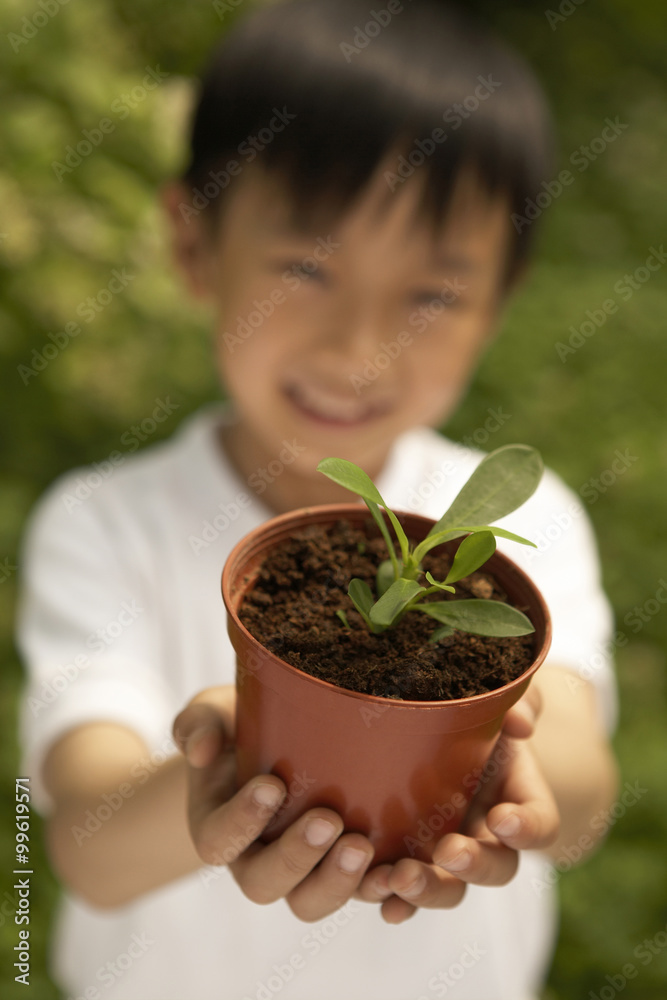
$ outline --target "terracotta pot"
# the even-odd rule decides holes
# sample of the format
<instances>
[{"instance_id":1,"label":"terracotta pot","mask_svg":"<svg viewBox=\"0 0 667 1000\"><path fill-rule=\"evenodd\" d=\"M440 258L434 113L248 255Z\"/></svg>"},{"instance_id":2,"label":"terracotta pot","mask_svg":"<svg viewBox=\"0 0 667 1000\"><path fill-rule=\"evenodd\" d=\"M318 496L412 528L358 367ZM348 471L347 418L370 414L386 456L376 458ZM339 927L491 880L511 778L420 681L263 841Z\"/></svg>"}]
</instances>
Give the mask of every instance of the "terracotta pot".
<instances>
[{"instance_id":1,"label":"terracotta pot","mask_svg":"<svg viewBox=\"0 0 667 1000\"><path fill-rule=\"evenodd\" d=\"M237 612L245 594L251 589L261 562L272 549L310 523L331 524L342 518L361 528L369 515L364 504L310 507L273 518L245 537L231 552L222 575L223 598L228 612L228 631L237 656L237 761L239 787L256 774L274 773L284 781L290 794L263 836L271 841L308 808L326 805L342 816L346 829L366 834L375 848L374 864L412 856L428 861L439 837L458 828L483 767L495 745L507 710L522 696L550 648L551 622L544 600L530 579L506 557L496 551L486 565L513 602L523 608L535 627L535 659L521 677L493 692L459 700L418 702L387 699L348 691L303 673L264 648L240 622ZM422 541L434 522L416 514L398 514L409 538Z\"/></svg>"}]
</instances>

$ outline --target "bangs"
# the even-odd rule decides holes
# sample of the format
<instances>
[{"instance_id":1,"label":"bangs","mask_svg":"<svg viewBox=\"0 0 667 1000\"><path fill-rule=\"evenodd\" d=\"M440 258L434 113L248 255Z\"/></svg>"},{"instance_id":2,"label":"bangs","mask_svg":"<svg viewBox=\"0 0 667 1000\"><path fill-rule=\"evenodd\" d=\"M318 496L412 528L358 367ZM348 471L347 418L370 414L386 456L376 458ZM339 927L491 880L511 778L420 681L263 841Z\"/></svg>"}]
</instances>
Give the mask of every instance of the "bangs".
<instances>
[{"instance_id":1,"label":"bangs","mask_svg":"<svg viewBox=\"0 0 667 1000\"><path fill-rule=\"evenodd\" d=\"M194 186L207 182L210 172L235 161L240 168L256 159L268 170L280 174L300 219L331 218L346 212L382 165L389 195L413 175L423 179L421 212L437 227L442 223L461 173L471 171L488 197L507 197L509 211L521 213L551 174L553 157L551 120L542 92L528 67L512 52L463 14L435 0L415 0L373 11L361 0L284 0L256 11L232 30L215 53L201 83L200 98L193 125L190 163L184 178ZM534 226L514 235L513 267L526 258Z\"/></svg>"}]
</instances>

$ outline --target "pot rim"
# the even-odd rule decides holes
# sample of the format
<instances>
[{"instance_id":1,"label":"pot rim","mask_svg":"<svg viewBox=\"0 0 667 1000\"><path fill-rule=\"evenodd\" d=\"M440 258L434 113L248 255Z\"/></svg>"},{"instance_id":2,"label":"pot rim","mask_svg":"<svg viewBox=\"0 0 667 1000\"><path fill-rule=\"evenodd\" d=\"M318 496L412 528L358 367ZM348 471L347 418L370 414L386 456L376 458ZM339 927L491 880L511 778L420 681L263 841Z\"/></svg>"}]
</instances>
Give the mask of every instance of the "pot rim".
<instances>
[{"instance_id":1,"label":"pot rim","mask_svg":"<svg viewBox=\"0 0 667 1000\"><path fill-rule=\"evenodd\" d=\"M311 520L315 523L325 523L329 519L341 519L350 514L371 516L364 502L316 505L300 508L277 515L264 522L248 533L233 547L226 560L221 577L222 596L228 616L257 653L271 657L293 675L327 691L370 703L407 709L441 709L445 706L464 708L504 697L515 688L526 684L545 660L551 646L552 634L552 621L546 602L534 581L504 553L496 551L489 559L504 562L525 588L530 590L544 621L544 639L531 665L518 677L494 690L459 699L422 700L394 699L353 691L313 676L289 663L269 650L244 626L231 599L232 581L242 576L243 566L269 547L264 541L270 542L271 536L281 535L284 526L295 520ZM417 513L391 507L398 517L405 516L433 524L437 521ZM245 552L253 547L255 542L255 551Z\"/></svg>"}]
</instances>

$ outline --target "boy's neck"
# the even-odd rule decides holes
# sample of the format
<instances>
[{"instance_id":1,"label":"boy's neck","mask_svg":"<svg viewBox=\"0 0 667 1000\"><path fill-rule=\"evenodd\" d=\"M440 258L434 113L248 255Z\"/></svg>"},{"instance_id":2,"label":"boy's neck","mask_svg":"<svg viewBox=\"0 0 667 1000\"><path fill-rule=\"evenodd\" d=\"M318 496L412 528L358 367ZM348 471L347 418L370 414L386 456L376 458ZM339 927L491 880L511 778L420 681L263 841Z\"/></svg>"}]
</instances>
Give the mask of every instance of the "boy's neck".
<instances>
[{"instance_id":1,"label":"boy's neck","mask_svg":"<svg viewBox=\"0 0 667 1000\"><path fill-rule=\"evenodd\" d=\"M220 427L218 433L220 447L243 481L248 484L251 495L259 496L263 504L277 515L306 506L336 503L354 503L356 498L348 491L315 472L311 475L298 474L291 465L285 464L282 473L275 477L262 475L262 470L277 459L275 455L266 453L241 420L233 424ZM372 478L378 478L381 468L368 470Z\"/></svg>"}]
</instances>

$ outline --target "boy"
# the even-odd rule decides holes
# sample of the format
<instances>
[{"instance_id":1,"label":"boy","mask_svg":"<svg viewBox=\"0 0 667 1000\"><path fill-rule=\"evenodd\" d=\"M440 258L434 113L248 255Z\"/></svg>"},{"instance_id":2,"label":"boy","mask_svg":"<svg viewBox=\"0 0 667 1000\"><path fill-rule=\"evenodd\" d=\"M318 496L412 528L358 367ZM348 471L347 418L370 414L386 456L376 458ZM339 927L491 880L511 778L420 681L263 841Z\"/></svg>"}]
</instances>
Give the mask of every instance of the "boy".
<instances>
[{"instance_id":1,"label":"boy","mask_svg":"<svg viewBox=\"0 0 667 1000\"><path fill-rule=\"evenodd\" d=\"M256 11L229 35L205 76L193 130L191 162L183 181L165 191L177 261L191 292L212 304L216 326L216 359L231 404L195 414L175 438L127 462L84 504L66 507L69 476L54 487L34 518L27 544L21 641L32 677L23 719L36 804L46 812L52 863L70 892L60 918L55 949L56 976L73 996L119 1000L192 1000L287 997L297 1000L401 1000L448 995L479 1000L525 1000L536 995L549 957L554 920L547 861L580 843L595 846L591 818L614 799L615 771L606 735L613 721L613 684L608 663L587 683L576 671L609 636L609 609L599 585L594 542L583 516L533 558L516 552L545 594L555 622L552 656L519 706L507 718L499 763L472 806L464 832L433 841L434 865L409 860L373 868L371 844L327 808L311 809L269 847L257 840L287 791L276 776L260 776L236 792L233 756L233 657L219 595L219 575L226 556L240 536L278 511L350 498L314 471L320 458L337 454L363 466L391 504L438 517L481 458L433 432L451 415L500 320L503 304L526 266L533 230L510 222L548 174L548 117L534 79L514 55L435 1L395 2L374 13L357 0L287 0ZM522 534L537 534L574 499L549 473L539 491L517 516ZM58 695L46 704L38 697L45 680Z\"/></svg>"}]
</instances>

